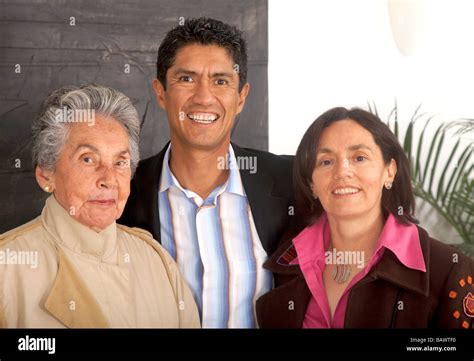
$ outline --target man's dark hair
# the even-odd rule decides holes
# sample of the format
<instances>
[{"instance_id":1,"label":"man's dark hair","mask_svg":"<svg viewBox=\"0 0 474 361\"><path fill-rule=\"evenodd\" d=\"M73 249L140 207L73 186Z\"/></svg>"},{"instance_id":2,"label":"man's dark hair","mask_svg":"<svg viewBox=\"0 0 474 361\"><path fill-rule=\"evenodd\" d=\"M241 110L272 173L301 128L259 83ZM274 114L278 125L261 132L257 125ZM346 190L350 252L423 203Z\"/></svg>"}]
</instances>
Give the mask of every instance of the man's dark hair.
<instances>
[{"instance_id":1,"label":"man's dark hair","mask_svg":"<svg viewBox=\"0 0 474 361\"><path fill-rule=\"evenodd\" d=\"M247 55L246 42L241 31L235 27L214 19L201 17L184 21L184 25L179 25L168 32L161 44L158 51L157 66L157 77L166 91L166 76L168 69L173 65L178 50L184 46L193 44L210 45L216 45L225 48L228 52L234 63L238 65L239 81L239 93L247 81Z\"/></svg>"},{"instance_id":2,"label":"man's dark hair","mask_svg":"<svg viewBox=\"0 0 474 361\"><path fill-rule=\"evenodd\" d=\"M411 180L409 162L398 140L388 127L375 115L359 108L346 109L340 106L329 110L316 119L306 131L297 150L294 166L294 182L296 209L298 216L298 228L301 229L313 223L324 211L319 200L314 198L311 188L312 176L316 160L316 154L322 132L333 123L347 119L353 120L371 133L382 154L384 162L387 166L393 158L396 162L397 170L391 190L383 189L382 198L382 211L392 213L400 222L405 224L418 222L414 216L415 206L414 195Z\"/></svg>"}]
</instances>

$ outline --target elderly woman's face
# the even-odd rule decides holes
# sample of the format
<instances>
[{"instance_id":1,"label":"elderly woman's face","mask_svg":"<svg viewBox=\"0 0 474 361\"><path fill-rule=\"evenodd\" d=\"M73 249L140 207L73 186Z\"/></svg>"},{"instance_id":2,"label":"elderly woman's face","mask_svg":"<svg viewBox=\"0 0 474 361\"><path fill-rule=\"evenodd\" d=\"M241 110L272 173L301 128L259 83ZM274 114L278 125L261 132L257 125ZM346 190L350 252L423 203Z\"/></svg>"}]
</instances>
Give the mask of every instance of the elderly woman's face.
<instances>
[{"instance_id":1,"label":"elderly woman's face","mask_svg":"<svg viewBox=\"0 0 474 361\"><path fill-rule=\"evenodd\" d=\"M381 201L384 184L394 179L396 171L396 165L393 159L389 165L385 164L379 147L375 142L371 133L353 120L348 119L335 122L322 132L316 157L316 162L312 177L313 193L317 196L328 215L339 217L352 217L366 215L372 212L380 213L382 209Z\"/></svg>"},{"instance_id":2,"label":"elderly woman's face","mask_svg":"<svg viewBox=\"0 0 474 361\"><path fill-rule=\"evenodd\" d=\"M123 126L113 119L96 116L95 125L91 126L86 123L72 123L68 138L57 162L56 169L51 176L52 184L55 190L54 194L57 200L69 213L73 217L83 224L97 231L102 230L120 217L130 192L131 173L128 135Z\"/></svg>"}]
</instances>

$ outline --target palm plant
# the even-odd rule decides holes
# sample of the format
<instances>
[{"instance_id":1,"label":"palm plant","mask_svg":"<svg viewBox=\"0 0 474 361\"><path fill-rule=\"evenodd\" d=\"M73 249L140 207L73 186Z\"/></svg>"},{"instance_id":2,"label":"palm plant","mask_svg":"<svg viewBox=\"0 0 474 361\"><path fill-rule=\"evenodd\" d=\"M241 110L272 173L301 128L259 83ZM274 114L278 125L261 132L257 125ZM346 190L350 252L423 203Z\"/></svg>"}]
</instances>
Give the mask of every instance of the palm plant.
<instances>
[{"instance_id":1,"label":"palm plant","mask_svg":"<svg viewBox=\"0 0 474 361\"><path fill-rule=\"evenodd\" d=\"M420 112L421 104L416 110L411 117L405 132L401 134L400 129L398 105L395 101L394 107L389 114L386 120L387 124L397 137L404 149L410 162L412 181L415 195L430 204L457 232L467 247L460 247L472 256L474 243L474 180L472 176L474 168L472 157L474 144L471 140L467 145L463 145L461 135L474 132L474 119L465 119L453 122L443 122L436 129L432 138L427 138L426 131L435 116ZM458 130L448 139L453 140L454 145L446 144L447 131L454 128ZM376 106L369 103L369 111L379 116ZM443 162L439 155L448 154L447 160ZM422 125L418 130L417 125Z\"/></svg>"}]
</instances>

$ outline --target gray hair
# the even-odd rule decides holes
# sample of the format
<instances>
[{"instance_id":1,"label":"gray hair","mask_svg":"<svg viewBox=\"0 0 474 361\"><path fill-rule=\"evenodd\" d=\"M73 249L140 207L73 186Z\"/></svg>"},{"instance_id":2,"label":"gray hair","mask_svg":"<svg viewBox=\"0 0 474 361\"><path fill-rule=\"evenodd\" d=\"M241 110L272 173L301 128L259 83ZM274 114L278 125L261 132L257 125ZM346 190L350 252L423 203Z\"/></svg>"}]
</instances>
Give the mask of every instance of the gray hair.
<instances>
[{"instance_id":1,"label":"gray hair","mask_svg":"<svg viewBox=\"0 0 474 361\"><path fill-rule=\"evenodd\" d=\"M130 154L131 158L130 165L133 176L139 161L139 143L140 123L137 112L130 99L122 93L112 88L94 84L79 87L65 86L52 92L45 101L38 118L34 120L32 125L33 143L32 155L34 167L38 166L47 170L55 170L57 161L68 136L70 127L68 122L84 121L77 118L77 114L84 114L84 111L115 119L125 128L128 134ZM66 118L58 121L58 115L74 113L74 119Z\"/></svg>"}]
</instances>

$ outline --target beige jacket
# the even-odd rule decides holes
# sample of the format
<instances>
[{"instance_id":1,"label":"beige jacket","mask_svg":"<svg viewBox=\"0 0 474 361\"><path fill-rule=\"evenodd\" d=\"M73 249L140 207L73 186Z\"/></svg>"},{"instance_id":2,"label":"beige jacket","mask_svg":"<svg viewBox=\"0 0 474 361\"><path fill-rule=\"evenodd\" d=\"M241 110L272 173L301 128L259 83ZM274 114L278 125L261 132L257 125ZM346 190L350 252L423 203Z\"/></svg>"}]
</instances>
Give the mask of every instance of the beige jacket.
<instances>
[{"instance_id":1,"label":"beige jacket","mask_svg":"<svg viewBox=\"0 0 474 361\"><path fill-rule=\"evenodd\" d=\"M181 277L174 261L152 236L144 230L117 225L115 222L99 233L83 225L70 216L52 195L47 200L41 215L32 221L0 236L0 327L19 328L74 328L139 327L192 328L200 326L198 311L191 292Z\"/></svg>"}]
</instances>

